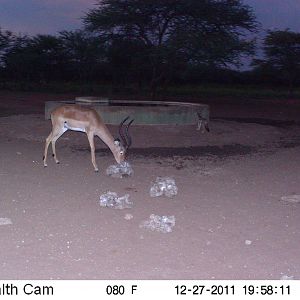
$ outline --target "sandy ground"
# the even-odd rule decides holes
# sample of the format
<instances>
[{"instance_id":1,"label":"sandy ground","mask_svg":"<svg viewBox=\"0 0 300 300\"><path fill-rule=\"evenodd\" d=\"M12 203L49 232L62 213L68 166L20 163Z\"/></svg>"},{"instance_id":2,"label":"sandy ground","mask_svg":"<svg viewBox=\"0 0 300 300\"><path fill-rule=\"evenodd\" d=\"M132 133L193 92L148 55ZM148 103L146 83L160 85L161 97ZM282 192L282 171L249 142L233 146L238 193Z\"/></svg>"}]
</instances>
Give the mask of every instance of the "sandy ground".
<instances>
[{"instance_id":1,"label":"sandy ground","mask_svg":"<svg viewBox=\"0 0 300 300\"><path fill-rule=\"evenodd\" d=\"M59 96L0 93L0 218L9 218L13 224L0 225L0 279L279 279L285 275L300 280L300 257L299 253L300 235L300 203L292 203L281 200L284 195L300 195L300 146L299 107L275 106L228 106L213 103L210 133L201 134L192 126L132 127L133 145L128 158L134 170L133 177L120 179L108 177L105 173L106 168L114 162L112 155L99 139L96 143L97 151L96 157L100 171L97 175L93 170L87 140L84 134L68 131L57 143L57 151L61 164L56 166L49 152L48 168L43 168L42 160L44 141L50 130L50 121L43 120L43 101L64 98ZM175 179L178 189L178 195L172 198L163 197L151 198L149 194L151 183L158 176L170 176ZM150 232L138 226L149 218L150 214L175 216L176 224L171 233ZM99 196L109 190L122 195L128 193L134 204L132 209L121 210L99 207ZM128 220L124 217L129 213L134 217ZM118 128L110 127L115 136Z\"/></svg>"}]
</instances>

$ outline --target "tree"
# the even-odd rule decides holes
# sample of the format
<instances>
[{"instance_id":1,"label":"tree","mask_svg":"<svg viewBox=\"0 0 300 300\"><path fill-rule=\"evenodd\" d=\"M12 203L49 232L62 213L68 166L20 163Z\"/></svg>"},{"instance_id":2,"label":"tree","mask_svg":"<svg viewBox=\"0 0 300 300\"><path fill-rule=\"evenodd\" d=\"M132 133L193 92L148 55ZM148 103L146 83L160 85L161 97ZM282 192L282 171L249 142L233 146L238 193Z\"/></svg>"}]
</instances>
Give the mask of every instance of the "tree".
<instances>
[{"instance_id":1,"label":"tree","mask_svg":"<svg viewBox=\"0 0 300 300\"><path fill-rule=\"evenodd\" d=\"M99 39L94 36L88 32L83 30L78 30L74 31L64 31L60 32L59 39L61 40L64 53L67 60L69 72L73 78L83 81L91 80L98 67L105 59L104 47Z\"/></svg>"},{"instance_id":2,"label":"tree","mask_svg":"<svg viewBox=\"0 0 300 300\"><path fill-rule=\"evenodd\" d=\"M151 87L154 96L158 84L167 78L177 68L177 64L191 64L224 65L238 62L238 58L241 53L250 53L252 49L252 42L248 42L244 38L245 31L254 31L256 27L255 18L251 8L238 0L107 0L100 0L94 9L90 10L83 19L87 29L96 32L110 44L116 39L129 41L142 44L141 50L133 56L141 56L151 68Z\"/></svg>"},{"instance_id":3,"label":"tree","mask_svg":"<svg viewBox=\"0 0 300 300\"><path fill-rule=\"evenodd\" d=\"M3 67L3 57L4 55L11 45L14 38L12 32L8 31L2 31L0 26L0 68Z\"/></svg>"},{"instance_id":4,"label":"tree","mask_svg":"<svg viewBox=\"0 0 300 300\"><path fill-rule=\"evenodd\" d=\"M28 72L25 70L31 70L31 66L30 61L28 64L28 58L25 53L26 50L30 42L30 38L26 36L14 36L10 46L6 48L2 55L2 59L1 59L3 67L5 71L6 77L15 80L23 80L29 79Z\"/></svg>"},{"instance_id":5,"label":"tree","mask_svg":"<svg viewBox=\"0 0 300 300\"><path fill-rule=\"evenodd\" d=\"M266 74L273 74L273 77L277 77L284 81L289 87L290 94L292 91L294 86L300 75L300 33L293 32L289 30L277 30L273 31L268 31L267 36L265 37L263 45L264 59L255 59L252 64L254 66Z\"/></svg>"},{"instance_id":6,"label":"tree","mask_svg":"<svg viewBox=\"0 0 300 300\"><path fill-rule=\"evenodd\" d=\"M64 77L66 62L66 57L63 51L62 41L58 37L50 35L38 35L33 37L29 45L28 50L31 54L32 61L34 65L36 71L39 76L41 81L48 81L60 79L63 79Z\"/></svg>"},{"instance_id":7,"label":"tree","mask_svg":"<svg viewBox=\"0 0 300 300\"><path fill-rule=\"evenodd\" d=\"M40 82L44 82L63 78L66 60L63 54L61 42L57 37L49 35L38 35L33 37L23 36L16 37L12 45L5 55L3 59L5 66L5 68L10 77L16 80L20 80L24 81L29 80L36 80Z\"/></svg>"}]
</instances>

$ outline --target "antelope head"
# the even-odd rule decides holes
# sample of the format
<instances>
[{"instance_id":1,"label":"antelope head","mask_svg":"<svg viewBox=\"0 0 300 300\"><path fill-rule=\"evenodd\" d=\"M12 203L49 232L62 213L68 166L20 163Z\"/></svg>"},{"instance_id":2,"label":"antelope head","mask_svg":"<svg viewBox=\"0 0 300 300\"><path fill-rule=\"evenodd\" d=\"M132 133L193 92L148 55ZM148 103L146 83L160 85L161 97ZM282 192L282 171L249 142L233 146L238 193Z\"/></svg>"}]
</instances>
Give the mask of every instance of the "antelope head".
<instances>
[{"instance_id":1,"label":"antelope head","mask_svg":"<svg viewBox=\"0 0 300 300\"><path fill-rule=\"evenodd\" d=\"M119 164L125 160L127 151L133 142L129 133L129 128L131 124L132 124L134 120L130 120L126 125L125 123L129 120L129 116L128 116L120 123L119 128L119 133L120 139L116 139L114 140L114 144L116 147L115 159Z\"/></svg>"}]
</instances>

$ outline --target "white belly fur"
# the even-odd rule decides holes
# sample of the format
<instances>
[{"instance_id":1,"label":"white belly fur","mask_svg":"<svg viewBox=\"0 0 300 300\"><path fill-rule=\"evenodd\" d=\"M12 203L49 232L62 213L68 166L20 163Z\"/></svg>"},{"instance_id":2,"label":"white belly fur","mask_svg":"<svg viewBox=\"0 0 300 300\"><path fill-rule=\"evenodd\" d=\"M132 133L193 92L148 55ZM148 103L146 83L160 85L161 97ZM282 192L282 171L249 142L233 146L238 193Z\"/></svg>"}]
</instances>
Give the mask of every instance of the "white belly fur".
<instances>
[{"instance_id":1,"label":"white belly fur","mask_svg":"<svg viewBox=\"0 0 300 300\"><path fill-rule=\"evenodd\" d=\"M78 131L82 132L86 132L87 131L83 128L72 127L70 126L65 122L64 125L64 132L68 130Z\"/></svg>"}]
</instances>

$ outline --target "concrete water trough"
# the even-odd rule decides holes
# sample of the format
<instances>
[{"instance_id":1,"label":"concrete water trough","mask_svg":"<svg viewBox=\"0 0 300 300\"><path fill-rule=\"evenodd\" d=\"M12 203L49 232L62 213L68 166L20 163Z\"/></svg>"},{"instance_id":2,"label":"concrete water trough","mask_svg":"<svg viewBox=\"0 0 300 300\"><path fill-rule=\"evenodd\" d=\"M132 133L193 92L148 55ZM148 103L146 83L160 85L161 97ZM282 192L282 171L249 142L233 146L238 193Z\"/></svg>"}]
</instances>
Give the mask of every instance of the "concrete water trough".
<instances>
[{"instance_id":1,"label":"concrete water trough","mask_svg":"<svg viewBox=\"0 0 300 300\"><path fill-rule=\"evenodd\" d=\"M190 103L182 102L143 101L131 100L111 100L92 97L79 97L74 100L64 101L49 101L45 103L45 118L50 120L50 114L52 110L61 105L66 104L78 104L91 107L98 112L106 124L118 125L120 121L129 115L134 121L135 125L191 125L196 124L198 129L200 129L209 122L209 106L205 104Z\"/></svg>"}]
</instances>

